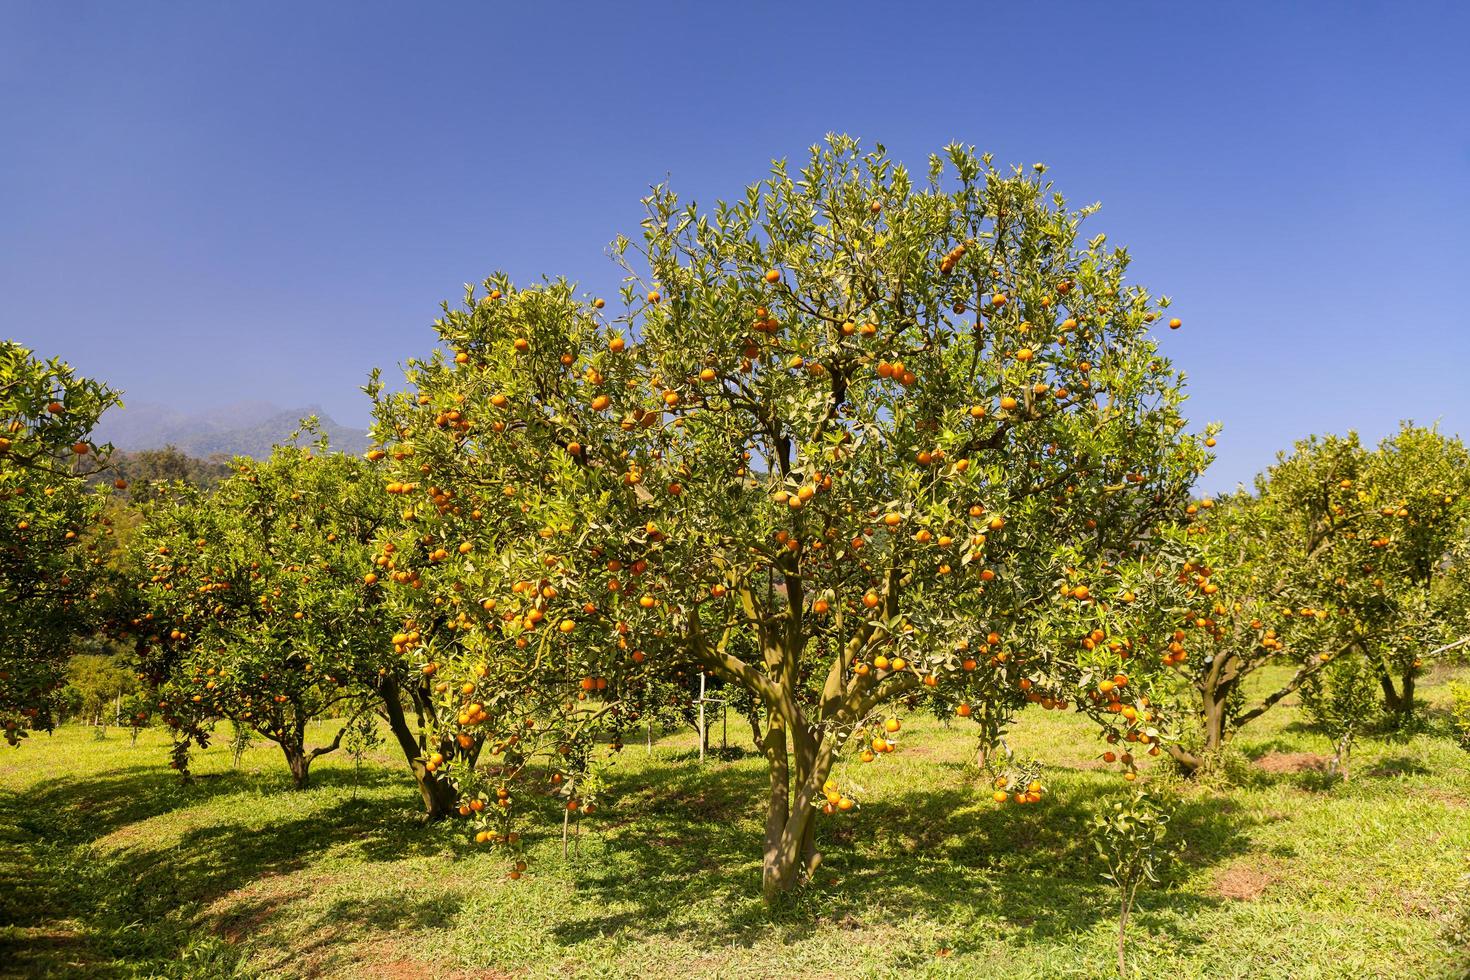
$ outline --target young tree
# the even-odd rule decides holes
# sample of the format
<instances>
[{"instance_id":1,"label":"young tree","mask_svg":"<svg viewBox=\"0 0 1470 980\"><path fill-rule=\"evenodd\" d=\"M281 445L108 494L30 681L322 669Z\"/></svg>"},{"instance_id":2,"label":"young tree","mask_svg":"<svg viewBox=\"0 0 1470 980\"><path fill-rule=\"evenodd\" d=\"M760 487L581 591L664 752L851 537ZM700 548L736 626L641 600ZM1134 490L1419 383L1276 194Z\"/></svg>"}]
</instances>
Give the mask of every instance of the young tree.
<instances>
[{"instance_id":1,"label":"young tree","mask_svg":"<svg viewBox=\"0 0 1470 980\"><path fill-rule=\"evenodd\" d=\"M1332 743L1334 751L1332 770L1340 774L1345 782L1349 776L1349 764L1352 746L1372 718L1376 703L1376 675L1368 658L1356 656L1335 659L1310 675L1301 689L1302 704L1310 720Z\"/></svg>"},{"instance_id":2,"label":"young tree","mask_svg":"<svg viewBox=\"0 0 1470 980\"><path fill-rule=\"evenodd\" d=\"M1102 877L1117 888L1119 899L1119 927L1117 943L1117 966L1120 977L1126 977L1125 945L1127 925L1140 888L1159 881L1158 872L1178 850L1178 843L1168 838L1169 811L1162 803L1142 792L1136 792L1127 800L1114 803L1110 810L1098 815L1093 821L1094 843L1107 868Z\"/></svg>"},{"instance_id":3,"label":"young tree","mask_svg":"<svg viewBox=\"0 0 1470 980\"><path fill-rule=\"evenodd\" d=\"M919 187L902 166L835 136L794 176L783 165L739 199L705 214L661 186L648 198L642 245L614 244L629 276L622 316L607 318L602 299L582 303L564 281L519 291L498 275L435 323L445 350L407 366L412 391L390 394L374 379L378 438L415 537L395 555L399 590L419 607L423 641L409 656L453 680L447 695L464 730L484 732L520 757L544 745L576 759L598 729L626 724L629 697L649 675L708 669L756 698L769 776L762 887L770 899L791 888L818 866L813 817L824 805L833 764L845 750L871 761L898 743L900 707L933 693L973 706L1080 703L1103 719L1138 718L1138 707L1080 693L1118 672L1136 644L1058 639L1056 605L1074 621L1099 616L1128 589L1099 563L1137 548L1158 515L1181 504L1206 455L1183 427L1180 380L1148 334L1164 301L1124 282L1127 252L1078 235L1089 209L1070 212L1037 170L1004 172L963 146L948 146Z\"/></svg>"},{"instance_id":4,"label":"young tree","mask_svg":"<svg viewBox=\"0 0 1470 980\"><path fill-rule=\"evenodd\" d=\"M90 433L102 412L119 401L116 394L98 382L77 376L71 367L58 360L41 361L14 341L0 341L0 636L0 725L13 745L31 729L51 729L72 636L90 629L93 567L81 545L98 512L99 498L88 490L84 478L107 452L90 441Z\"/></svg>"}]
</instances>

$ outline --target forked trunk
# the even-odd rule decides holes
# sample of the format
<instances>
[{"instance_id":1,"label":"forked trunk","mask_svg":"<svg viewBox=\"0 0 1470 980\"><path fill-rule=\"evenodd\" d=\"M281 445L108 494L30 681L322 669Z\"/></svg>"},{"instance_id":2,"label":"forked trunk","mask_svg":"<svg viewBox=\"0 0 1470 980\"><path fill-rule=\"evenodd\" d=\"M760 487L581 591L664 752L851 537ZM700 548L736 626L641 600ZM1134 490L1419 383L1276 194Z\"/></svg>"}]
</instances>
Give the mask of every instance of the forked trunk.
<instances>
[{"instance_id":1,"label":"forked trunk","mask_svg":"<svg viewBox=\"0 0 1470 980\"><path fill-rule=\"evenodd\" d=\"M287 762L293 781L293 788L299 790L307 788L309 781L309 772L311 759L307 755L301 742L285 738L279 743Z\"/></svg>"},{"instance_id":2,"label":"forked trunk","mask_svg":"<svg viewBox=\"0 0 1470 980\"><path fill-rule=\"evenodd\" d=\"M810 878L821 863L822 857L815 845L815 799L831 768L832 752L812 743L809 737L798 736L788 741L785 723L773 710L763 742L763 752L767 758L770 776L770 791L765 829L762 889L765 901L769 904Z\"/></svg>"},{"instance_id":3,"label":"forked trunk","mask_svg":"<svg viewBox=\"0 0 1470 980\"><path fill-rule=\"evenodd\" d=\"M457 800L454 787L446 780L427 769L425 755L406 719L397 682L389 677L380 686L379 691L390 728L413 774L424 804L423 822L431 823L448 817L454 813Z\"/></svg>"},{"instance_id":4,"label":"forked trunk","mask_svg":"<svg viewBox=\"0 0 1470 980\"><path fill-rule=\"evenodd\" d=\"M1225 739L1230 684L1202 684L1197 689L1200 699L1199 719L1201 727L1202 745L1199 751L1195 752L1186 749L1175 743L1168 743L1165 747L1171 757L1186 776L1194 776L1208 757L1219 751Z\"/></svg>"}]
</instances>

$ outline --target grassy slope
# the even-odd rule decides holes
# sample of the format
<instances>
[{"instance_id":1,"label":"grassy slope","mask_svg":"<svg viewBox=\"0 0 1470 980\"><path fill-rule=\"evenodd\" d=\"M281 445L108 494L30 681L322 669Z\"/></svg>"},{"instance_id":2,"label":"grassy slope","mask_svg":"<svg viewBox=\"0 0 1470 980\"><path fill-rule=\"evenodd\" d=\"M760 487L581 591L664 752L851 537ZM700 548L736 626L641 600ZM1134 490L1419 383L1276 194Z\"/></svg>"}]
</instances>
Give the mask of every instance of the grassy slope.
<instances>
[{"instance_id":1,"label":"grassy slope","mask_svg":"<svg viewBox=\"0 0 1470 980\"><path fill-rule=\"evenodd\" d=\"M1096 764L1083 722L1040 710L1027 715L1011 744L1049 763L1050 796L1039 805L997 807L967 761L974 745L965 730L913 719L898 752L870 765L846 764L840 778L863 784L861 810L822 821L823 866L816 886L770 918L759 901L757 857L762 763L753 756L696 768L687 734L625 750L615 770L615 804L583 823L579 858L563 865L549 807L525 880L508 882L506 859L466 841L462 827L417 828L412 785L387 756L365 768L354 800L352 761L338 754L318 761L311 791L286 792L284 765L272 746L252 749L235 772L222 745L201 754L196 785L181 787L166 766L160 733L95 742L86 729L71 728L0 755L0 975L219 975L416 977L585 974L766 976L901 975L1038 977L1105 976L1113 972L1114 913L1083 828L1096 808L1124 791L1120 778ZM1470 757L1443 736L1421 735L1409 741L1363 743L1350 784L1331 784L1319 774L1244 767L1233 789L1186 788L1176 823L1189 845L1164 887L1142 894L1132 936L1130 965L1154 976L1263 977L1458 976L1470 971L1470 958L1445 940L1470 863ZM1265 717L1237 742L1244 755L1326 751L1289 708ZM1442 683L1426 690L1431 703L1443 708Z\"/></svg>"}]
</instances>

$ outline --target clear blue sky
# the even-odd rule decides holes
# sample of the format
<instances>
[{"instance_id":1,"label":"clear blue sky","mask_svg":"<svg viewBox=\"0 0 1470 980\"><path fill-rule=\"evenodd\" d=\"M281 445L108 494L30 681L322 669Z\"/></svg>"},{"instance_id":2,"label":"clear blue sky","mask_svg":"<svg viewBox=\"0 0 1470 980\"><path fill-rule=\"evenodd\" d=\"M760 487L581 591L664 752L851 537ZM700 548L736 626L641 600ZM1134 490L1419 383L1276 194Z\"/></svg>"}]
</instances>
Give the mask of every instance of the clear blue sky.
<instances>
[{"instance_id":1,"label":"clear blue sky","mask_svg":"<svg viewBox=\"0 0 1470 980\"><path fill-rule=\"evenodd\" d=\"M1208 490L1247 480L1295 437L1353 427L1376 439L1406 416L1470 436L1470 338L1463 298L1470 281L1470 17L1463 3L1349 3L793 4L687 2L655 4L71 3L0 3L0 331L110 381L134 398L194 409L260 397L288 407L317 402L343 423L365 423L364 375L427 349L438 302L499 267L521 280L561 273L608 294L617 278L603 250L616 232L636 232L640 195L667 174L682 193L708 203L763 175L772 156L798 157L827 131L850 131L916 165L949 139L968 141L1008 162L1042 161L1073 202L1103 201L1092 226L1133 250L1135 278L1173 297L1187 327L1164 342L1191 377L1191 417L1226 423Z\"/></svg>"}]
</instances>

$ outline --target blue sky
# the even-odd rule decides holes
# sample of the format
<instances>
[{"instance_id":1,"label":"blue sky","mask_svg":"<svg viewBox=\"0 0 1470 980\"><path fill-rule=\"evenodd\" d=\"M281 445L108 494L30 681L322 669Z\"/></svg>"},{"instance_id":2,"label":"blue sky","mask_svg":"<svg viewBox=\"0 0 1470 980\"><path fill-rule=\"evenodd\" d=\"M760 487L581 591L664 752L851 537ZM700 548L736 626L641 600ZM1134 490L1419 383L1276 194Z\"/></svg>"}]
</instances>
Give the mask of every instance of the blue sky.
<instances>
[{"instance_id":1,"label":"blue sky","mask_svg":"<svg viewBox=\"0 0 1470 980\"><path fill-rule=\"evenodd\" d=\"M342 423L366 423L365 374L427 350L438 302L497 268L523 280L560 273L610 295L618 276L604 249L616 232L635 232L646 186L668 176L682 195L709 203L764 175L771 157L798 157L827 131L850 131L917 166L947 140L965 140L1008 162L1044 162L1073 203L1103 202L1091 225L1132 250L1134 278L1171 297L1187 327L1163 342L1190 377L1190 417L1226 423L1207 490L1247 480L1296 437L1352 427L1375 439L1408 417L1470 436L1470 337L1460 296L1470 284L1470 64L1466 5L1422 3L729 4L3 3L0 12L0 333L61 356L142 400L201 410L246 398L322 406Z\"/></svg>"}]
</instances>

